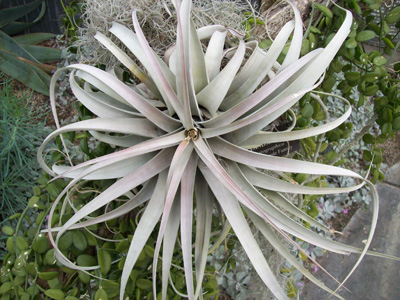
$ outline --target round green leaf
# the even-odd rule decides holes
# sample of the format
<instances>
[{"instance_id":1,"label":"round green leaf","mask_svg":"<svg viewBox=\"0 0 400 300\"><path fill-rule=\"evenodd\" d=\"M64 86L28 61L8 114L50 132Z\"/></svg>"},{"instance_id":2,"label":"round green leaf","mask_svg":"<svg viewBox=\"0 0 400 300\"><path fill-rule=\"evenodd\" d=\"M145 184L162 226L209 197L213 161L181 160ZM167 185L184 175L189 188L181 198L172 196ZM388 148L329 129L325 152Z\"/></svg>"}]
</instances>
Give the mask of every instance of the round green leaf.
<instances>
[{"instance_id":1,"label":"round green leaf","mask_svg":"<svg viewBox=\"0 0 400 300\"><path fill-rule=\"evenodd\" d=\"M60 300L64 300L65 298L65 294L62 290L58 289L47 289L49 290L45 291L45 295L53 299Z\"/></svg>"},{"instance_id":2,"label":"round green leaf","mask_svg":"<svg viewBox=\"0 0 400 300\"><path fill-rule=\"evenodd\" d=\"M95 294L95 300L108 300L108 297L107 292L103 289L101 288L97 290Z\"/></svg>"},{"instance_id":3,"label":"round green leaf","mask_svg":"<svg viewBox=\"0 0 400 300\"><path fill-rule=\"evenodd\" d=\"M378 56L373 59L373 64L377 66L381 66L387 63L387 59L385 57L381 56Z\"/></svg>"},{"instance_id":4,"label":"round green leaf","mask_svg":"<svg viewBox=\"0 0 400 300\"><path fill-rule=\"evenodd\" d=\"M318 3L314 3L314 6L323 13L326 17L331 18L333 17L333 14L331 10L327 7L323 5Z\"/></svg>"},{"instance_id":5,"label":"round green leaf","mask_svg":"<svg viewBox=\"0 0 400 300\"><path fill-rule=\"evenodd\" d=\"M359 32L356 37L356 40L359 42L363 42L367 41L376 37L376 35L374 31L369 30L365 30L360 32Z\"/></svg>"},{"instance_id":6,"label":"round green leaf","mask_svg":"<svg viewBox=\"0 0 400 300\"><path fill-rule=\"evenodd\" d=\"M152 287L152 281L151 281L147 279L141 279L143 278L136 280L136 285L139 289L144 290L150 290Z\"/></svg>"},{"instance_id":7,"label":"round green leaf","mask_svg":"<svg viewBox=\"0 0 400 300\"><path fill-rule=\"evenodd\" d=\"M375 137L373 135L369 134L365 134L362 139L363 139L363 141L367 144L374 144L375 142Z\"/></svg>"},{"instance_id":8,"label":"round green leaf","mask_svg":"<svg viewBox=\"0 0 400 300\"><path fill-rule=\"evenodd\" d=\"M379 90L379 86L377 85L372 85L374 86L367 87L364 92L364 95L367 96L371 96L375 95L378 91Z\"/></svg>"},{"instance_id":9,"label":"round green leaf","mask_svg":"<svg viewBox=\"0 0 400 300\"><path fill-rule=\"evenodd\" d=\"M366 150L364 150L363 153L363 159L368 162L371 162L372 160L372 153L370 151Z\"/></svg>"},{"instance_id":10,"label":"round green leaf","mask_svg":"<svg viewBox=\"0 0 400 300\"><path fill-rule=\"evenodd\" d=\"M313 107L310 103L306 103L302 110L301 111L302 116L305 118L311 118L314 112Z\"/></svg>"},{"instance_id":11,"label":"round green leaf","mask_svg":"<svg viewBox=\"0 0 400 300\"><path fill-rule=\"evenodd\" d=\"M358 43L357 42L355 38L352 38L348 39L345 45L347 49L348 48L349 49L356 48Z\"/></svg>"},{"instance_id":12,"label":"round green leaf","mask_svg":"<svg viewBox=\"0 0 400 300\"><path fill-rule=\"evenodd\" d=\"M46 252L48 250L49 246L49 242L45 235L41 234L39 236L34 243L33 242L32 249L36 252L37 252L41 254Z\"/></svg>"},{"instance_id":13,"label":"round green leaf","mask_svg":"<svg viewBox=\"0 0 400 300\"><path fill-rule=\"evenodd\" d=\"M111 267L111 262L112 262L110 253L106 250L105 249L101 249L98 251L98 255L97 255L100 268L102 274L105 275L110 271Z\"/></svg>"},{"instance_id":14,"label":"round green leaf","mask_svg":"<svg viewBox=\"0 0 400 300\"><path fill-rule=\"evenodd\" d=\"M385 19L388 24L392 24L397 23L400 19L400 6L398 6L389 12Z\"/></svg>"},{"instance_id":15,"label":"round green leaf","mask_svg":"<svg viewBox=\"0 0 400 300\"><path fill-rule=\"evenodd\" d=\"M9 226L6 225L2 227L2 232L6 235L10 236L14 235L14 229L10 226Z\"/></svg>"},{"instance_id":16,"label":"round green leaf","mask_svg":"<svg viewBox=\"0 0 400 300\"><path fill-rule=\"evenodd\" d=\"M29 244L27 242L23 237L19 236L17 236L15 240L17 248L22 251L27 250L29 248Z\"/></svg>"},{"instance_id":17,"label":"round green leaf","mask_svg":"<svg viewBox=\"0 0 400 300\"><path fill-rule=\"evenodd\" d=\"M84 251L86 250L88 246L87 241L85 236L81 231L77 230L73 232L73 245L80 251Z\"/></svg>"},{"instance_id":18,"label":"round green leaf","mask_svg":"<svg viewBox=\"0 0 400 300\"><path fill-rule=\"evenodd\" d=\"M73 242L73 232L69 231L62 235L61 238L59 240L58 246L60 250L65 251L63 250L68 250L71 246Z\"/></svg>"},{"instance_id":19,"label":"round green leaf","mask_svg":"<svg viewBox=\"0 0 400 300\"><path fill-rule=\"evenodd\" d=\"M55 255L54 248L53 248L49 250L45 253L44 259L48 266L49 265L54 265L57 261Z\"/></svg>"},{"instance_id":20,"label":"round green leaf","mask_svg":"<svg viewBox=\"0 0 400 300\"><path fill-rule=\"evenodd\" d=\"M38 275L40 279L46 280L50 280L58 277L58 272L39 272Z\"/></svg>"},{"instance_id":21,"label":"round green leaf","mask_svg":"<svg viewBox=\"0 0 400 300\"><path fill-rule=\"evenodd\" d=\"M398 117L394 119L392 125L393 130L400 130L400 117Z\"/></svg>"},{"instance_id":22,"label":"round green leaf","mask_svg":"<svg viewBox=\"0 0 400 300\"><path fill-rule=\"evenodd\" d=\"M77 264L80 266L93 266L97 265L97 261L96 258L90 255L86 254L82 254L77 257Z\"/></svg>"}]
</instances>

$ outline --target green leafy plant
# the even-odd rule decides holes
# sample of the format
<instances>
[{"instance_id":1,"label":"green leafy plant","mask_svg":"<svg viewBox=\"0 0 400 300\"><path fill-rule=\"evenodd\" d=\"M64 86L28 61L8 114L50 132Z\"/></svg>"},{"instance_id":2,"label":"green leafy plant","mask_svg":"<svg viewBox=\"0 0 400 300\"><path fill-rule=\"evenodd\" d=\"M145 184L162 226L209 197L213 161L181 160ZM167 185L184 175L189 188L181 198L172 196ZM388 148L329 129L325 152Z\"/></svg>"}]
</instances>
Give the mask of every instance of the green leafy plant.
<instances>
[{"instance_id":1,"label":"green leafy plant","mask_svg":"<svg viewBox=\"0 0 400 300\"><path fill-rule=\"evenodd\" d=\"M343 155L353 146L359 144L361 140L367 145L362 154L368 168L371 167L372 183L385 178L380 170L382 159L382 150L379 145L395 135L393 134L400 129L400 94L399 79L395 72L396 65L392 58L400 44L398 38L400 31L400 11L398 7L392 7L384 10L380 1L349 1L345 0L336 2L340 5L352 11L356 17L350 29L350 33L329 66L324 81L319 89L328 94L334 89L341 93L353 106L355 110L362 110L369 106L373 106L373 112L368 115L364 115L365 125L358 129L350 144L348 141L353 125L352 123L343 124L326 134L324 138L317 139L309 142L314 145L308 148L312 155L322 157L325 162L337 165L344 162ZM335 34L345 16L342 10L336 7L329 8L321 5L315 5L315 8L321 12L321 17L309 23L307 38L303 40L303 54L325 45ZM305 111L313 108L312 113L301 120L297 124L300 128L312 126L313 122L321 120L324 115L323 111L316 109L320 104L309 95L300 101L301 109ZM320 144L329 145L331 151L327 151L322 155L314 150L321 150ZM323 95L320 100L323 104L327 103L328 95ZM374 40L377 45L373 48L367 44ZM376 131L373 127L377 127Z\"/></svg>"},{"instance_id":2,"label":"green leafy plant","mask_svg":"<svg viewBox=\"0 0 400 300\"><path fill-rule=\"evenodd\" d=\"M166 300L172 259L177 239L181 245L186 292L188 299L197 299L202 292L202 284L210 242L213 214L217 212L226 217L260 277L278 299L288 299L287 292L280 286L255 240L248 225L247 217L279 252L306 277L323 289L336 294L316 278L293 257L278 235L293 244L292 236L337 253L357 253L361 255L349 277L367 252L376 225L378 210L378 198L374 186L352 171L333 166L258 153L255 148L267 143L296 140L324 133L342 124L352 111L349 104L341 117L314 127L293 131L297 120L290 108L304 95L318 86L324 73L350 31L352 24L352 14L346 11L341 25L326 47L317 49L300 58L303 35L300 14L294 6L295 20L285 25L266 53L254 42L244 42L241 35L218 25L204 27L196 30L190 19L191 1L174 1L177 17L177 44L167 51L164 62L147 43L134 11L132 15L135 33L115 22L109 31L131 51L139 65L103 34L97 33L96 38L119 59L125 68L131 72L133 79L129 81L123 69L115 68L107 72L87 65L76 64L57 71L51 82L51 100L58 129L47 137L38 152L38 158L44 170L57 179L62 177L72 179L57 197L50 211L47 231L57 260L67 267L84 273L97 272L102 266L95 264L89 267L77 266L60 248L61 240L71 231L91 226L124 216L143 203L147 202L125 255L119 256L124 262L120 283L120 299L124 299L130 275L155 227L159 224L152 263L153 296ZM307 228L311 225L328 234L330 230L293 205L282 193L319 194L349 193L366 184L370 185L373 197L374 209L371 229L364 250L337 243ZM88 149L100 142L116 147L116 151L81 162L68 158L71 167L61 163L48 167L43 156L46 145L55 138L75 133L88 137L83 147ZM72 90L80 103L98 117L59 127L55 108L54 89L57 76L66 70L71 70L70 81ZM340 188L303 186L287 179L286 173L293 174L352 177L359 181L355 186ZM85 205L77 207L70 203L74 187L84 181L117 180L100 194L92 197ZM60 202L63 207L72 206L73 213L66 222L57 222L56 211ZM289 123L288 129L275 133L270 126L274 122ZM276 62L291 36L291 42L282 64ZM157 293L157 276L161 277L161 292ZM224 240L225 229L220 238L213 246ZM157 266L162 257L161 270ZM306 257L304 250L295 245ZM201 43L206 45L205 54Z\"/></svg>"},{"instance_id":3,"label":"green leafy plant","mask_svg":"<svg viewBox=\"0 0 400 300\"><path fill-rule=\"evenodd\" d=\"M44 136L51 131L44 129L45 121L39 121L43 113L38 112L40 108L32 106L30 102L32 95L32 91L21 92L19 95L14 91L11 79L7 79L4 75L1 75L2 83L0 87L0 163L1 167L0 180L1 199L0 204L1 214L3 218L14 213L19 210L23 210L29 196L28 192L34 184L34 180L38 178L40 168L36 159L36 150Z\"/></svg>"},{"instance_id":4,"label":"green leafy plant","mask_svg":"<svg viewBox=\"0 0 400 300\"><path fill-rule=\"evenodd\" d=\"M84 230L74 230L65 235L59 243L60 248L66 256L77 261L79 266L86 267L99 264L100 268L95 273L96 278L92 278L86 273L65 267L55 259L54 250L45 234L40 231L46 226L48 213L54 200L69 182L61 179L49 182L50 176L46 174L40 177L36 185L33 189L34 194L23 212L9 218L1 228L5 238L7 254L3 259L3 265L0 271L0 295L2 299L66 299L72 300L81 299L115 299L119 293L119 279L121 275L125 256L139 220L141 216L132 214L120 218L107 221L105 226L92 226ZM152 298L151 268L157 231L153 231L138 258L137 263L131 273L128 282L126 292L130 299L144 300ZM98 193L106 184L99 182L95 183L88 182L78 185L70 199L75 207L80 207L86 204L94 194ZM168 298L177 300L181 299L179 292L185 285L183 269L175 268L171 272L171 278L175 291L172 288L168 289ZM219 294L213 270L209 268L205 280L205 290L204 299L211 299ZM53 224L66 222L73 213L72 206L64 209L60 203L56 209L56 213ZM173 258L173 265L179 264L182 259L182 253L180 247L175 247ZM10 226L12 220L17 220L16 226Z\"/></svg>"},{"instance_id":5,"label":"green leafy plant","mask_svg":"<svg viewBox=\"0 0 400 300\"><path fill-rule=\"evenodd\" d=\"M54 34L44 33L35 33L10 37L30 27L41 19L45 11L45 2L42 0L37 0L25 5L22 5L9 8L1 8L0 13L0 70L6 74L16 79L34 90L46 95L49 95L48 91L50 82L50 72L56 68L46 63L61 60L61 50L36 45L55 36ZM24 23L17 20L31 12L41 5L40 13L37 18L32 22Z\"/></svg>"},{"instance_id":6,"label":"green leafy plant","mask_svg":"<svg viewBox=\"0 0 400 300\"><path fill-rule=\"evenodd\" d=\"M61 3L63 7L63 9L66 15L62 20L66 36L72 39L72 43L73 42L77 39L79 26L80 27L82 24L82 20L80 19L80 15L82 12L82 3L79 1L75 1L75 0L68 3L68 5L65 5L63 1L61 0Z\"/></svg>"}]
</instances>

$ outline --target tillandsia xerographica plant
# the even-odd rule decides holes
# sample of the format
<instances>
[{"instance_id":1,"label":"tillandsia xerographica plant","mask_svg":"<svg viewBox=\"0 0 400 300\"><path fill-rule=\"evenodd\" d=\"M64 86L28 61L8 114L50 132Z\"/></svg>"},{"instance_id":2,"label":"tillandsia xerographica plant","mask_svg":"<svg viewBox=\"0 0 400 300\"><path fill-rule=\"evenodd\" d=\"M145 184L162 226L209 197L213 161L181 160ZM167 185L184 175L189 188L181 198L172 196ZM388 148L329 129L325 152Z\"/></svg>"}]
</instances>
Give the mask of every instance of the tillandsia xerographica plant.
<instances>
[{"instance_id":1,"label":"tillandsia xerographica plant","mask_svg":"<svg viewBox=\"0 0 400 300\"><path fill-rule=\"evenodd\" d=\"M262 50L256 42L245 42L240 34L218 25L204 27L196 30L190 20L191 0L174 1L178 22L176 44L168 50L163 60L154 53L146 41L134 11L133 16L134 32L115 22L109 31L126 45L140 65L114 45L112 41L99 32L95 37L119 59L141 84L123 83L120 69L116 68L107 72L85 64L76 64L57 71L51 82L51 101L58 129L46 138L37 155L44 170L56 178L65 177L72 179L56 200L50 214L51 221L57 203L63 200L65 205L72 205L69 198L74 185L83 180L116 179L114 183L80 209L73 207L75 214L55 229L49 220L47 229L58 260L68 267L88 272L100 267L80 267L68 259L57 246L60 239L68 230L83 228L125 215L135 208L147 202L126 256L121 278L120 299L125 299L124 292L131 272L149 236L159 222L159 227L153 262L153 294L156 299L157 265L161 259L162 299L166 299L169 272L175 244L179 239L182 250L188 299L201 299L203 277L209 248L212 216L217 208L225 215L259 275L277 299L289 299L271 270L248 225L250 220L280 254L312 281L325 290L334 293L305 269L288 251L279 235L293 244L292 236L337 253L361 253L356 266L367 252L377 222L378 200L375 188L371 186L374 202L372 226L364 250L334 242L305 227L303 221L325 232L331 230L296 208L286 197L284 193L317 194L347 193L361 187L365 182L361 176L349 170L327 165L258 153L252 150L263 144L295 140L324 133L343 123L350 113L350 105L341 117L307 129L292 131L296 120L290 109L303 95L319 85L326 69L348 34L352 23L352 13L345 11L342 25L328 45L322 49L317 49L300 58L303 33L299 11L291 4L296 18L284 26L267 52ZM89 131L93 140L116 146L116 152L70 166L56 165L48 167L43 156L45 145L67 132ZM62 127L58 124L54 99L56 77L66 69L72 70L70 77L71 88L80 102L97 117ZM286 172L314 175L349 176L359 180L359 185L343 188L313 188L286 181L281 175ZM281 132L271 132L268 126L285 113L293 125ZM290 47L282 64L276 62L283 48L290 40ZM116 200L115 209L100 210Z\"/></svg>"}]
</instances>

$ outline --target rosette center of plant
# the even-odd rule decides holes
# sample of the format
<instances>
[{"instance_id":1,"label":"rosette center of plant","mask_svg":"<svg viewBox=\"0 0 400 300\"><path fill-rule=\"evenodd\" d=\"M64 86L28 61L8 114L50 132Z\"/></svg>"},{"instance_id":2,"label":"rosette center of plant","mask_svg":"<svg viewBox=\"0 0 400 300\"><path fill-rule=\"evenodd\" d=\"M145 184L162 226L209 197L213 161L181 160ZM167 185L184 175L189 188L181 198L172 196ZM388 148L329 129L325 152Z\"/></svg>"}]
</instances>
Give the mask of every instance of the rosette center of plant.
<instances>
[{"instance_id":1,"label":"rosette center of plant","mask_svg":"<svg viewBox=\"0 0 400 300\"><path fill-rule=\"evenodd\" d=\"M193 128L187 131L187 138L191 140L195 140L194 141L198 139L199 137L199 133L197 129Z\"/></svg>"}]
</instances>

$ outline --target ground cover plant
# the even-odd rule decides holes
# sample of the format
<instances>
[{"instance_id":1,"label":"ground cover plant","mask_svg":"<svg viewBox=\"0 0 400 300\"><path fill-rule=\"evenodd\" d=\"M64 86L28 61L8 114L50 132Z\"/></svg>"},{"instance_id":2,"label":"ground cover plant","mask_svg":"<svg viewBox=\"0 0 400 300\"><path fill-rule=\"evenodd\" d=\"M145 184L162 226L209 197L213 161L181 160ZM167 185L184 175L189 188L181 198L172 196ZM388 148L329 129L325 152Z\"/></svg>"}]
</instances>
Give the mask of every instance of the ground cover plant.
<instances>
[{"instance_id":1,"label":"ground cover plant","mask_svg":"<svg viewBox=\"0 0 400 300\"><path fill-rule=\"evenodd\" d=\"M58 178L49 183L46 176L30 201L31 208L40 208L40 217L31 233L21 235L7 227L9 258L3 268L1 294L11 297L25 292L21 285L27 278L34 279L30 295L38 296L40 292L53 299L93 296L97 299L109 297L154 297L179 299L181 292L191 299L202 297L209 299L217 294L208 274L207 283L203 283L210 240L216 248L231 225L262 279L278 299L287 299L289 291L284 291L276 280L252 234L245 217L249 219L281 254L313 282L326 290L333 292L311 274L290 254L280 236L291 244L293 236L335 252L365 254L373 233L373 228L363 250L336 243L309 230L310 225L329 234L329 229L295 207L283 193L322 194L347 193L363 186L363 179L355 173L341 168L304 161L261 154L253 149L267 143L307 138L331 130L344 122L351 111L350 105L338 119L321 121L319 126L293 131L297 118L289 108L322 81L321 76L351 29L351 13L342 11L343 21L331 43L300 58L303 33L299 14L293 5L296 19L285 26L267 51L262 51L256 42L244 42L240 34L217 25L196 30L190 21L190 1L176 2L178 23L177 44L168 51L164 63L149 47L133 13L134 33L116 22L109 30L126 45L137 59L136 63L100 32L95 37L120 60L124 67L106 71L85 65L69 65L71 87L81 104L82 115L79 122L58 129L46 139L39 152L39 160L47 173ZM347 188L312 187L299 184L287 178L311 178L315 175L350 176L359 182ZM53 167L49 169L45 146L55 138L60 148L52 153ZM211 239L211 229L219 222L225 226L219 239ZM77 139L86 159L85 163L71 152ZM47 235L54 248L49 248L47 239L39 230L49 212ZM59 273L52 270L57 264L71 277L62 283L58 279ZM276 63L290 37L292 42L283 61ZM378 198L371 185L375 208L372 228L376 223ZM284 132L271 132L278 123L290 124ZM66 70L59 70L52 82L52 103L55 116L54 89L57 75ZM28 272L24 265L30 255L36 257ZM82 282L87 294L72 287L74 282ZM137 281L135 270L143 273L143 265L148 272ZM49 289L37 284L38 278L47 281ZM167 286L170 275L174 286L172 290ZM97 277L96 284L91 284L89 275ZM34 245L33 252L27 251L30 244ZM66 183L60 177L71 178ZM7 268L13 271L6 277ZM201 42L206 44L205 54Z\"/></svg>"},{"instance_id":2,"label":"ground cover plant","mask_svg":"<svg viewBox=\"0 0 400 300\"><path fill-rule=\"evenodd\" d=\"M1 135L0 140L0 163L1 167L0 180L1 193L0 198L0 206L2 219L17 212L25 208L29 196L29 192L33 186L35 180L39 177L40 169L36 159L36 149L41 144L41 140L51 131L44 130L45 122L41 120L43 112L38 112L38 109L31 106L30 101L33 94L32 91L14 91L13 80L5 75L1 73L0 78L2 82L0 85L0 130Z\"/></svg>"}]
</instances>

